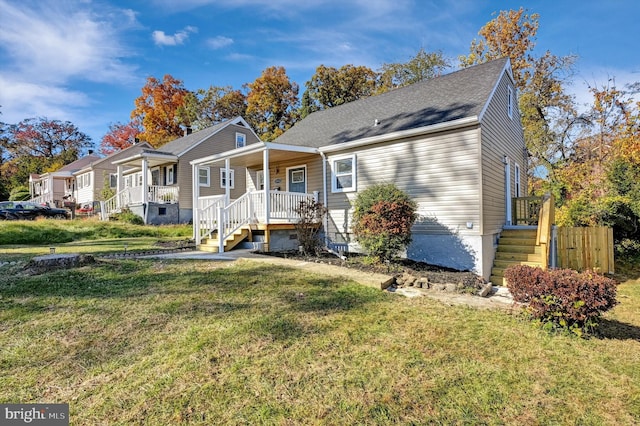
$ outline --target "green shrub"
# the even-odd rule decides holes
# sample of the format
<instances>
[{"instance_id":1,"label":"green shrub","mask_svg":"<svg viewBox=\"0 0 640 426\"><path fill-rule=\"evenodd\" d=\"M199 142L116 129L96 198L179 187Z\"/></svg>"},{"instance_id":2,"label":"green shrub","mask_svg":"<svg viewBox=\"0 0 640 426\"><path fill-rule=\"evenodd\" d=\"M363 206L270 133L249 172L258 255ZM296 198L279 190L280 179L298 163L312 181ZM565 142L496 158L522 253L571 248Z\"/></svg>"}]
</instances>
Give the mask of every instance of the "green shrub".
<instances>
[{"instance_id":1,"label":"green shrub","mask_svg":"<svg viewBox=\"0 0 640 426\"><path fill-rule=\"evenodd\" d=\"M125 222L130 224L137 225L144 225L144 221L143 218L128 209L124 209L120 212L110 216L110 220Z\"/></svg>"},{"instance_id":2,"label":"green shrub","mask_svg":"<svg viewBox=\"0 0 640 426\"><path fill-rule=\"evenodd\" d=\"M19 186L12 189L9 195L9 200L12 201L22 201L29 200L31 197L30 192L28 187L24 186Z\"/></svg>"},{"instance_id":3,"label":"green shrub","mask_svg":"<svg viewBox=\"0 0 640 426\"><path fill-rule=\"evenodd\" d=\"M544 270L524 265L517 265L507 268L504 274L509 289L513 296L515 301L528 304L527 309L533 319L539 321L546 329L560 329L567 330L580 336L586 333L590 333L597 325L602 314L617 305L616 297L617 285L615 281L592 272L579 273L569 269Z\"/></svg>"},{"instance_id":4,"label":"green shrub","mask_svg":"<svg viewBox=\"0 0 640 426\"><path fill-rule=\"evenodd\" d=\"M411 229L417 218L417 205L407 194L399 189L393 184L377 184L359 193L354 203L353 230L357 241L369 254L373 258L378 262L390 260L411 243Z\"/></svg>"}]
</instances>

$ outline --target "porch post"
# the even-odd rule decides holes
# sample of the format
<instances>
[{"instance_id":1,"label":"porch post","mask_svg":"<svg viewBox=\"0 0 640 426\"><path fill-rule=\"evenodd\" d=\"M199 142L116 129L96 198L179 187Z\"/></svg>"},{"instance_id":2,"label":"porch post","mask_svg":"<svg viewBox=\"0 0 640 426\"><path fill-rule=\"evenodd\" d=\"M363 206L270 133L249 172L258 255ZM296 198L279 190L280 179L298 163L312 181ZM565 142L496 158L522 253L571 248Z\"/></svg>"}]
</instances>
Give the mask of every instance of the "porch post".
<instances>
[{"instance_id":1,"label":"porch post","mask_svg":"<svg viewBox=\"0 0 640 426\"><path fill-rule=\"evenodd\" d=\"M226 157L225 162L225 196L226 200L225 201L225 205L231 204L230 203L230 159Z\"/></svg>"},{"instance_id":2,"label":"porch post","mask_svg":"<svg viewBox=\"0 0 640 426\"><path fill-rule=\"evenodd\" d=\"M147 158L142 157L142 162L142 202L146 204L149 200L148 193L149 193L148 182L148 162Z\"/></svg>"},{"instance_id":3,"label":"porch post","mask_svg":"<svg viewBox=\"0 0 640 426\"><path fill-rule=\"evenodd\" d=\"M265 148L263 152L263 164L264 186L264 195L265 199L264 203L265 213L265 224L269 225L270 211L270 184L269 161L269 153L268 148Z\"/></svg>"},{"instance_id":4,"label":"porch post","mask_svg":"<svg viewBox=\"0 0 640 426\"><path fill-rule=\"evenodd\" d=\"M123 166L118 164L117 169L117 174L116 189L116 193L118 194L122 191L123 187L123 181L122 183L123 175Z\"/></svg>"},{"instance_id":5,"label":"porch post","mask_svg":"<svg viewBox=\"0 0 640 426\"><path fill-rule=\"evenodd\" d=\"M196 165L192 165L192 212L193 234L193 238L197 247L201 243L200 239L199 206L199 167Z\"/></svg>"}]
</instances>

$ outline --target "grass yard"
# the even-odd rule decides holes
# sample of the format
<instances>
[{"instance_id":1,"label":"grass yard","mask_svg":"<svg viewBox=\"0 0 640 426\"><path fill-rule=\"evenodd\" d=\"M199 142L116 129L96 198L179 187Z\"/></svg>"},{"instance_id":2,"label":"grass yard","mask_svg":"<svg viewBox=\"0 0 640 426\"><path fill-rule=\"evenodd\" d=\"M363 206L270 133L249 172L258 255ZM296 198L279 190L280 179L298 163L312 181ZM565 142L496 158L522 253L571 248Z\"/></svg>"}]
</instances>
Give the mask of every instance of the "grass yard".
<instances>
[{"instance_id":1,"label":"grass yard","mask_svg":"<svg viewBox=\"0 0 640 426\"><path fill-rule=\"evenodd\" d=\"M17 270L0 269L0 402L69 402L72 425L270 424L509 424L630 425L640 423L640 280L632 279L619 287L620 305L608 315L600 338L584 339L548 335L515 314L444 305L426 298L409 299L325 276L251 262L236 264L198 261L114 260L92 267L28 277L16 277Z\"/></svg>"}]
</instances>

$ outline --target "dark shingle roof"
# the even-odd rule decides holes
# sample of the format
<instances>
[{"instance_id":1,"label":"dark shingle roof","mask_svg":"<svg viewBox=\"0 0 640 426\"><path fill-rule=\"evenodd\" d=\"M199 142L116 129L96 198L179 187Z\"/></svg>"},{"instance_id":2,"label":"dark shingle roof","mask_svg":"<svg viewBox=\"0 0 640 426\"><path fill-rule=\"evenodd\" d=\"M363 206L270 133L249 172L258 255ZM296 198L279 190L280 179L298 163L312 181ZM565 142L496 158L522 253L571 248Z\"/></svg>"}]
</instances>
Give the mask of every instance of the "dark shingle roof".
<instances>
[{"instance_id":1,"label":"dark shingle roof","mask_svg":"<svg viewBox=\"0 0 640 426\"><path fill-rule=\"evenodd\" d=\"M60 168L55 172L68 172L72 173L82 169L88 166L92 163L96 161L101 160L100 156L94 154L90 154L86 156L79 159Z\"/></svg>"},{"instance_id":2,"label":"dark shingle roof","mask_svg":"<svg viewBox=\"0 0 640 426\"><path fill-rule=\"evenodd\" d=\"M507 62L505 58L460 70L443 76L427 80L381 94L313 113L293 126L277 139L275 143L316 147L326 146L394 132L427 126L458 119L480 115L505 67ZM374 126L376 119L380 123Z\"/></svg>"}]
</instances>

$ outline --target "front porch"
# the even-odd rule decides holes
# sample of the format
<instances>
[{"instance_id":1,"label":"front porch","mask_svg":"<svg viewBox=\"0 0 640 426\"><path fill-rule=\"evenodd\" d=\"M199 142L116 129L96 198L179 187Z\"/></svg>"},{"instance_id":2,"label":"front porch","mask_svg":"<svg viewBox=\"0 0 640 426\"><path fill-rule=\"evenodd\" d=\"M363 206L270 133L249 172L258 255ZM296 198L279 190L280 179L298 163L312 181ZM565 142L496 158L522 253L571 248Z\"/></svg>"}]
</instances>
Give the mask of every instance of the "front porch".
<instances>
[{"instance_id":1,"label":"front porch","mask_svg":"<svg viewBox=\"0 0 640 426\"><path fill-rule=\"evenodd\" d=\"M174 186L148 185L146 187L140 186L127 187L119 191L115 196L104 202L103 208L101 209L102 219L107 220L110 215L120 212L125 208L130 208L136 206L142 206L150 203L161 204L177 204L179 197L179 186Z\"/></svg>"},{"instance_id":2,"label":"front porch","mask_svg":"<svg viewBox=\"0 0 640 426\"><path fill-rule=\"evenodd\" d=\"M196 246L205 251L220 252L229 251L245 240L253 242L256 234L263 236L260 241L256 241L254 246L261 251L271 251L273 238L277 237L278 231L293 231L300 216L295 212L302 202L310 200L317 201L319 193L311 194L272 190L268 192L261 190L248 192L238 199L227 202L226 195L203 197L199 197L194 219L194 230Z\"/></svg>"}]
</instances>

